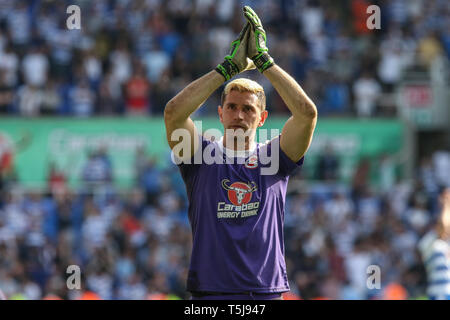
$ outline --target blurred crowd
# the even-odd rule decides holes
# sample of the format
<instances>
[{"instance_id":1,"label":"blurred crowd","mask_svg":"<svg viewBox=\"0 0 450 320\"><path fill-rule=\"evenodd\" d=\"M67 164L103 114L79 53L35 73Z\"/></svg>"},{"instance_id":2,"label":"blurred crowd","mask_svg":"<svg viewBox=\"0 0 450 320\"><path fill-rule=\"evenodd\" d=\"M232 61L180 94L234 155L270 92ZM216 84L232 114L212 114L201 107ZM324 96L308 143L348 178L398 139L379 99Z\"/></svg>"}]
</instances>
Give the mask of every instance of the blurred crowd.
<instances>
[{"instance_id":1,"label":"blurred crowd","mask_svg":"<svg viewBox=\"0 0 450 320\"><path fill-rule=\"evenodd\" d=\"M48 186L45 190L25 191L13 179L5 181L0 193L0 288L9 299L38 299L58 297L64 299L158 299L167 298L169 294L178 299L186 297L185 284L191 247L190 229L187 218L186 197L183 183L175 166L166 171L157 168L155 160L139 151L136 155L136 185L129 190L122 191L116 189L112 175L112 165L106 152L98 151L90 154L81 172L82 186L76 190L70 187L66 175L51 165L48 172ZM80 267L82 287L75 290L68 290L69 277L73 274L69 266Z\"/></svg>"},{"instance_id":2,"label":"blurred crowd","mask_svg":"<svg viewBox=\"0 0 450 320\"><path fill-rule=\"evenodd\" d=\"M47 189L34 192L25 191L14 180L6 181L0 194L0 288L9 299L187 299L190 295L184 290L192 246L191 231L187 216L187 199L184 185L174 164L165 169L157 168L155 159L140 150L135 153L135 186L126 191L115 189L111 163L106 151L102 150L92 154L86 162L81 175L83 185L78 191L70 187L64 173L53 169L49 170ZM422 161L413 180L405 180L398 176L381 188L375 188L355 170L354 183L347 186L337 182L330 166L330 174L317 180L304 180L304 171L298 170L291 178L286 199L285 234L287 268L291 289L286 299L412 299L425 297L426 279L422 261L416 247L421 236L434 225L439 209L437 198L439 188L450 181L450 153L441 151ZM70 291L73 273L69 266L77 266L81 272L80 287ZM375 266L381 273L372 287L368 286L369 266Z\"/></svg>"},{"instance_id":3,"label":"blurred crowd","mask_svg":"<svg viewBox=\"0 0 450 320\"><path fill-rule=\"evenodd\" d=\"M321 0L244 1L232 0L215 1L211 0L77 0L1 0L0 5L0 114L30 116L49 115L86 117L96 115L161 115L167 101L187 84L215 67L229 51L229 45L239 32L245 21L242 14L242 5L251 5L260 15L268 35L268 46L277 63L295 77L318 107L320 115L373 116L394 116L396 111L391 94L407 69L425 70L439 57L450 58L450 8L447 0L355 0L343 1ZM288 111L278 95L257 71L251 71L248 76L262 83L268 97L268 110L276 114ZM66 12L68 5L77 4L81 9L81 29L68 30L66 22L72 14ZM380 7L380 29L371 30L367 28L367 7L374 4ZM217 92L199 112L204 114L213 113L220 100Z\"/></svg>"},{"instance_id":4,"label":"blurred crowd","mask_svg":"<svg viewBox=\"0 0 450 320\"><path fill-rule=\"evenodd\" d=\"M395 105L389 97L407 70L426 70L440 57L450 58L450 7L447 0L355 0L343 1L321 0L244 1L182 0L102 0L90 1L0 0L0 114L27 116L73 116L78 117L126 115L160 116L167 101L190 82L215 67L228 52L230 43L243 27L242 5L251 5L260 15L267 33L270 53L281 66L296 78L318 107L320 115L395 116ZM176 167L161 169L143 151L136 154L134 187L128 190L116 190L111 162L106 150L89 156L81 175L83 187L75 190L69 186L65 173L49 167L47 190L26 191L11 176L0 179L0 288L9 299L189 299L185 286L191 247L191 232L187 217L186 190ZM376 187L369 182L366 163L362 162L355 171L351 185L340 185L335 178L339 163L328 156L320 160L313 180L308 181L301 170L290 179L285 220L286 259L291 288L290 298L312 299L317 298L344 299L422 298L425 294L425 273L416 246L423 233L432 227L438 213L437 194L439 187L450 182L449 153L438 152L420 163L413 181L402 179L385 160L380 167L381 185ZM270 113L281 114L289 112L269 83L255 70L247 75L262 84L266 92ZM81 7L81 30L68 30L66 9L72 3ZM366 7L372 3L381 8L381 30L368 30ZM69 290L66 284L72 274L67 268L72 265L79 266L81 271L81 289ZM368 265L379 266L381 286L367 289ZM217 91L198 112L203 115L213 114L221 99Z\"/></svg>"},{"instance_id":5,"label":"blurred crowd","mask_svg":"<svg viewBox=\"0 0 450 320\"><path fill-rule=\"evenodd\" d=\"M430 230L436 227L436 220L441 210L438 200L439 189L450 185L450 152L436 151L429 157L424 157L412 180L404 179L394 173L389 183L382 183L377 187L369 183L367 178L358 177L358 170L354 171L353 183L349 186L341 186L329 180L312 184L307 182L299 175L291 181L291 191L287 198L286 230L288 267L294 293L304 299L326 298L331 299L427 299L426 293L427 281L423 261L417 248L418 241ZM377 174L382 177L386 169L381 166ZM379 272L376 279L374 272Z\"/></svg>"}]
</instances>

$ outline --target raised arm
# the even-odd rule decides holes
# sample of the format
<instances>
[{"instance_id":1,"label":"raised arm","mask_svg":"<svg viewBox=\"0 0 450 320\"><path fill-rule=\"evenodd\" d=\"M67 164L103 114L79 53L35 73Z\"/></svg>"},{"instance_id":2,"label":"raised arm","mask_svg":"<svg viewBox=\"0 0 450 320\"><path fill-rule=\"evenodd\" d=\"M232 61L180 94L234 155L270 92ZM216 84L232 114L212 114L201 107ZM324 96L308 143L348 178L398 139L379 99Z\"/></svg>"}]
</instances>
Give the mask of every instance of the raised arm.
<instances>
[{"instance_id":1,"label":"raised arm","mask_svg":"<svg viewBox=\"0 0 450 320\"><path fill-rule=\"evenodd\" d=\"M317 110L314 104L305 93L297 82L286 72L280 67L274 64L274 60L268 53L268 49L266 43L266 33L259 18L249 6L244 6L244 15L251 26L250 38L248 48L248 55L253 61L258 70L269 80L288 107L292 114L283 127L280 142L280 147L292 161L297 162L306 152L310 145L317 120Z\"/></svg>"},{"instance_id":2,"label":"raised arm","mask_svg":"<svg viewBox=\"0 0 450 320\"><path fill-rule=\"evenodd\" d=\"M191 83L167 103L164 112L164 118L167 138L170 148L173 149L180 141L172 137L175 130L180 129L185 129L189 133L190 139L191 153L186 155L182 154L180 158L184 160L191 158L199 147L196 141L198 134L197 130L190 116L193 113L207 100L209 96L223 84L225 80L228 80L241 72L254 68L253 62L247 58L247 42L251 31L248 22L242 30L237 39L232 42L230 54L225 57L224 62L220 64L213 70Z\"/></svg>"},{"instance_id":3,"label":"raised arm","mask_svg":"<svg viewBox=\"0 0 450 320\"><path fill-rule=\"evenodd\" d=\"M280 142L280 147L290 159L296 162L306 153L311 143L313 134L317 120L317 110L314 104L305 93L293 78L279 66L276 65L262 73L267 77L281 97L293 115L287 120L282 130Z\"/></svg>"},{"instance_id":4,"label":"raised arm","mask_svg":"<svg viewBox=\"0 0 450 320\"><path fill-rule=\"evenodd\" d=\"M171 134L177 129L186 129L191 137L190 146L194 146L191 150L191 155L182 155L183 160L192 157L198 147L197 143L194 143L194 137L197 137L198 133L193 121L189 116L193 113L202 105L213 92L222 85L225 78L215 71L211 71L198 79L192 82L168 102L164 110L164 117L167 139L171 149L180 142L173 139Z\"/></svg>"},{"instance_id":5,"label":"raised arm","mask_svg":"<svg viewBox=\"0 0 450 320\"><path fill-rule=\"evenodd\" d=\"M450 188L446 187L442 192L439 198L442 207L437 226L437 233L440 239L449 240L450 238Z\"/></svg>"}]
</instances>

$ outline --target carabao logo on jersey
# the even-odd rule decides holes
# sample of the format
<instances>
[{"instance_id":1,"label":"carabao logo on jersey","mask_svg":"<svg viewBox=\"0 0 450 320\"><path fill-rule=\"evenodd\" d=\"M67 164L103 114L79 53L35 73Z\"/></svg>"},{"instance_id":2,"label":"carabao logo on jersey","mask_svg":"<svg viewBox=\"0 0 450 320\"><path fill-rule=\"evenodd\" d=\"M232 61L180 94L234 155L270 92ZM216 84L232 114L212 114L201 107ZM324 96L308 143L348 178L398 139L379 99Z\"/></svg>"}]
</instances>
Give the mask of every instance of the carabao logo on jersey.
<instances>
[{"instance_id":1,"label":"carabao logo on jersey","mask_svg":"<svg viewBox=\"0 0 450 320\"><path fill-rule=\"evenodd\" d=\"M252 181L251 184L252 185L241 182L235 182L230 185L228 179L223 179L222 184L223 188L228 191L228 198L232 204L236 206L240 206L249 203L252 197L253 192L257 190L256 184Z\"/></svg>"},{"instance_id":2,"label":"carabao logo on jersey","mask_svg":"<svg viewBox=\"0 0 450 320\"><path fill-rule=\"evenodd\" d=\"M221 201L217 203L217 218L221 219L224 218L231 219L245 218L255 216L258 214L260 202L257 200L251 203L253 192L257 191L257 186L255 182L243 183L245 182L236 182L232 183L227 179L222 179L222 186L227 192L227 197L232 204Z\"/></svg>"}]
</instances>

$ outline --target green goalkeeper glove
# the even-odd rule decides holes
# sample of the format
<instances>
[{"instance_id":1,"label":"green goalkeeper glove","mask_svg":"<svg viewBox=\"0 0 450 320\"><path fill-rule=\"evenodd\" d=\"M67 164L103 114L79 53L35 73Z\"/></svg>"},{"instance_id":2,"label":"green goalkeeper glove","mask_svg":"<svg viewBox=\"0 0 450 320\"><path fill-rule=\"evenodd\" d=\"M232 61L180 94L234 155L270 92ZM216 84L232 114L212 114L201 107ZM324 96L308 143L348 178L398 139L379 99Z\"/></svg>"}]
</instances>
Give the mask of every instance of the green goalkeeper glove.
<instances>
[{"instance_id":1,"label":"green goalkeeper glove","mask_svg":"<svg viewBox=\"0 0 450 320\"><path fill-rule=\"evenodd\" d=\"M248 42L248 46L247 51L248 57L252 59L255 65L261 73L274 65L274 61L272 57L268 54L268 49L266 43L266 33L262 26L261 21L257 15L248 5L243 8L245 18L246 18L251 26L250 38Z\"/></svg>"},{"instance_id":2,"label":"green goalkeeper glove","mask_svg":"<svg viewBox=\"0 0 450 320\"><path fill-rule=\"evenodd\" d=\"M253 62L247 56L247 47L250 34L250 25L248 22L241 31L237 39L231 43L231 50L229 54L225 58L223 62L217 66L215 70L224 77L226 81L230 80L234 76L246 70L255 69Z\"/></svg>"}]
</instances>

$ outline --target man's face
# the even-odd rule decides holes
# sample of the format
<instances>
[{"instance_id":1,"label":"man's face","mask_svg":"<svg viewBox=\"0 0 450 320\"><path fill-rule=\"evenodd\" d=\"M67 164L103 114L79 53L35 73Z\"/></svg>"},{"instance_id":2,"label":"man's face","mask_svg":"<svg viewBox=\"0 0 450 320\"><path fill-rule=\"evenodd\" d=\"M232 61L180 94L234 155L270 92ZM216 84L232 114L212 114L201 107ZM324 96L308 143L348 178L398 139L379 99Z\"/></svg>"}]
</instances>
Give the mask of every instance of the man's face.
<instances>
[{"instance_id":1,"label":"man's face","mask_svg":"<svg viewBox=\"0 0 450 320\"><path fill-rule=\"evenodd\" d=\"M225 99L223 106L218 106L218 111L220 120L223 125L225 130L233 130L242 129L244 132L250 129L256 129L264 124L267 117L267 111L261 111L258 105L258 99L255 94L248 92L240 92L236 90L231 90Z\"/></svg>"}]
</instances>

